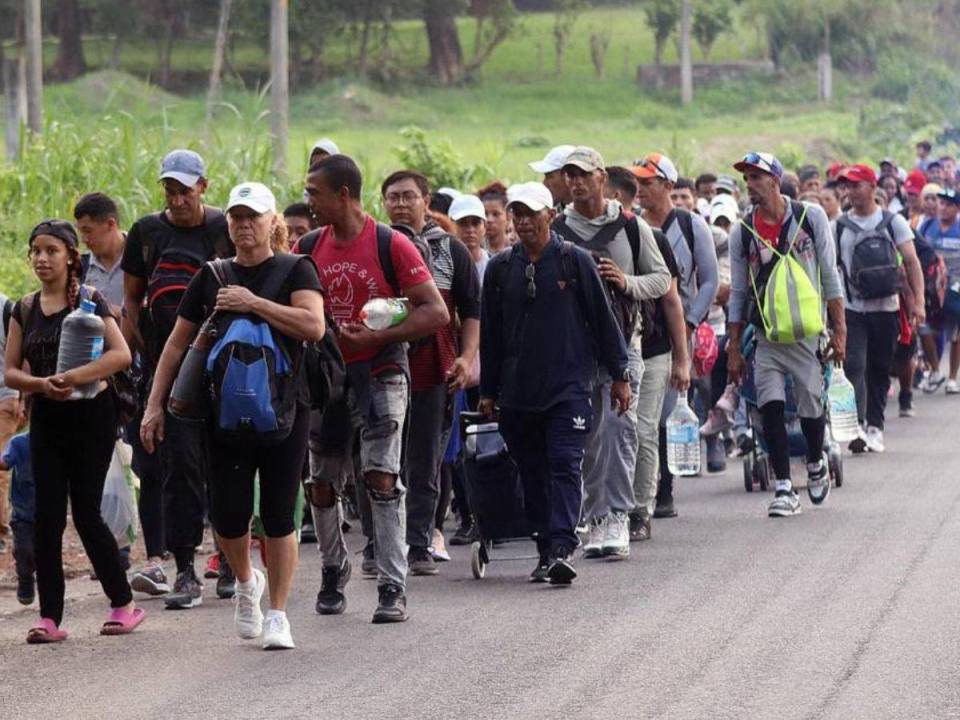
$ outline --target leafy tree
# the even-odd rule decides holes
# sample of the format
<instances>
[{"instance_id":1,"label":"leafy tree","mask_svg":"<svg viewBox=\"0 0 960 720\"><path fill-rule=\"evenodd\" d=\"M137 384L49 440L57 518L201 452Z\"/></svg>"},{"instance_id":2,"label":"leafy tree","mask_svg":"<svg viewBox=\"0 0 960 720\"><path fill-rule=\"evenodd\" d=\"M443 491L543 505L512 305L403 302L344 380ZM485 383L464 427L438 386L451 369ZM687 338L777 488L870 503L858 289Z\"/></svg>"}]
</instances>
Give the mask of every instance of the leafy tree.
<instances>
[{"instance_id":1,"label":"leafy tree","mask_svg":"<svg viewBox=\"0 0 960 720\"><path fill-rule=\"evenodd\" d=\"M654 62L656 69L658 89L663 87L662 61L664 49L669 38L677 27L680 17L680 3L673 0L647 0L644 5L644 11L646 23L654 33Z\"/></svg>"},{"instance_id":2,"label":"leafy tree","mask_svg":"<svg viewBox=\"0 0 960 720\"><path fill-rule=\"evenodd\" d=\"M710 52L719 35L730 28L732 22L731 13L731 0L699 0L695 5L692 28L693 35L706 61L709 57Z\"/></svg>"}]
</instances>

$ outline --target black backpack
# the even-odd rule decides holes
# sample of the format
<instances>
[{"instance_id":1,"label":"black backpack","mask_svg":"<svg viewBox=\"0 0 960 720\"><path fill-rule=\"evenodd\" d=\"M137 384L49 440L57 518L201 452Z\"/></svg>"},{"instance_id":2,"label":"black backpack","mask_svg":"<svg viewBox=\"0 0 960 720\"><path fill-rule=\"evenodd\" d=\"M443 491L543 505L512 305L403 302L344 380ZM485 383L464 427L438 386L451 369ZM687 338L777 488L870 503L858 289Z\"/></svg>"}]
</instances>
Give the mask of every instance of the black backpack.
<instances>
[{"instance_id":1,"label":"black backpack","mask_svg":"<svg viewBox=\"0 0 960 720\"><path fill-rule=\"evenodd\" d=\"M260 317L252 314L225 313L217 315L217 341L206 360L212 402L215 434L225 442L233 445L264 446L277 444L288 437L296 419L298 401L303 379L302 369L303 353L295 360L291 359L279 333ZM274 265L259 294L263 298L275 301L288 277L302 258L298 255L283 254L274 256ZM213 261L229 285L240 285L239 279L231 261L221 259Z\"/></svg>"},{"instance_id":2,"label":"black backpack","mask_svg":"<svg viewBox=\"0 0 960 720\"><path fill-rule=\"evenodd\" d=\"M172 331L176 321L178 308L184 292L194 276L211 257L206 249L207 242L196 249L166 246L158 252L158 246L170 230L169 224L162 219L162 213L155 213L140 220L143 262L149 273L147 282L146 303L147 312L141 312L141 331L150 359L156 364L163 349L162 344ZM213 254L215 258L225 259L235 254L227 233L224 220L222 233L213 234L215 222L224 216L214 208L204 207L204 240L212 240Z\"/></svg>"},{"instance_id":3,"label":"black backpack","mask_svg":"<svg viewBox=\"0 0 960 720\"><path fill-rule=\"evenodd\" d=\"M900 291L900 258L890 228L892 221L896 218L895 214L883 210L881 222L872 230L864 230L855 223L845 214L837 219L836 241L837 245L837 262L843 274L847 298L851 299L851 287L858 296L866 300L893 297ZM845 266L840 249L840 239L845 230L854 236L850 269Z\"/></svg>"},{"instance_id":4,"label":"black backpack","mask_svg":"<svg viewBox=\"0 0 960 720\"><path fill-rule=\"evenodd\" d=\"M2 318L3 328L3 334L4 338L8 337L10 321L15 303L10 298L3 296Z\"/></svg>"},{"instance_id":5,"label":"black backpack","mask_svg":"<svg viewBox=\"0 0 960 720\"><path fill-rule=\"evenodd\" d=\"M629 218L622 212L616 221L603 226L595 235L588 240L583 239L567 224L565 215L558 215L551 228L567 241L572 243L591 253L595 260L612 257L607 246L621 230L625 230L631 250L634 274L639 266L640 238L636 222ZM634 299L614 288L610 283L604 282L611 306L626 344L629 345L635 331L638 318L638 304ZM645 335L648 328L652 333L652 313L649 322L643 322L643 327ZM645 308L643 314L644 321L649 310Z\"/></svg>"}]
</instances>

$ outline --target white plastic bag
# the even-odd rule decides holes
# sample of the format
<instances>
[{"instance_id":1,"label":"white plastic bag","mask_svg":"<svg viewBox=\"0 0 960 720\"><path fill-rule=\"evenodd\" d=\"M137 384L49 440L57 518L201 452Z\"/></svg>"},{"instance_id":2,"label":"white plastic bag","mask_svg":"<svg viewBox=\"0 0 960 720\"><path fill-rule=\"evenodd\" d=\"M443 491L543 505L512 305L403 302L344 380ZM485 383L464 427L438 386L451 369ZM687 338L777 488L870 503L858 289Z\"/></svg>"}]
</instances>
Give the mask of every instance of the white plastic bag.
<instances>
[{"instance_id":1,"label":"white plastic bag","mask_svg":"<svg viewBox=\"0 0 960 720\"><path fill-rule=\"evenodd\" d=\"M114 449L110 465L106 476L101 505L101 514L105 523L116 539L120 548L132 543L132 530L136 528L137 508L133 493L127 480L121 445L119 440Z\"/></svg>"}]
</instances>

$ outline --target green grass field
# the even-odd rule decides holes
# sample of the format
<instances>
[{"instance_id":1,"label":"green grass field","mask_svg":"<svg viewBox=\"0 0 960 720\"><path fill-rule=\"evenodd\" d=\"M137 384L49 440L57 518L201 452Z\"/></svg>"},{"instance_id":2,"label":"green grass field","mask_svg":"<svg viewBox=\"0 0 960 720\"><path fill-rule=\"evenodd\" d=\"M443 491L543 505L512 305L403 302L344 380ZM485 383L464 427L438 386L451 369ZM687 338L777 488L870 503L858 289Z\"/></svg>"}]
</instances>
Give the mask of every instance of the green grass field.
<instances>
[{"instance_id":1,"label":"green grass field","mask_svg":"<svg viewBox=\"0 0 960 720\"><path fill-rule=\"evenodd\" d=\"M399 132L410 125L424 129L431 153L455 174L473 172L464 190L497 176L508 182L534 179L526 164L560 143L589 144L600 150L609 164L625 163L656 149L672 156L683 174L729 171L731 163L748 148L779 152L787 165L838 157L870 159L878 151L908 156L911 138L897 135L883 149L860 133L860 108L867 93L865 84L836 75L836 102L827 108L816 103L815 79L809 71L786 78L757 78L696 88L694 105L680 110L678 92L649 93L634 82L635 65L652 58L652 37L637 9L591 10L580 18L562 78L552 76L552 15L528 15L521 18L521 29L499 49L476 81L450 90L412 82L387 90L346 79L332 80L293 97L287 179L270 178L269 99L260 91L229 86L212 127L206 128L203 92L184 97L169 94L126 74L109 71L92 72L72 84L47 86L45 97L48 131L19 163L0 166L0 289L15 295L32 282L24 260L24 240L32 224L49 215L68 217L75 201L84 191L103 190L120 200L124 225L160 205L161 197L155 179L160 157L171 147L186 145L202 151L210 165L212 203L223 202L232 183L249 178L273 182L281 202L297 200L309 146L317 137L330 136L360 163L366 175L368 199L373 206L380 179L400 163L395 149L406 142ZM762 54L753 26L740 24L738 32L721 36L711 56L715 59L754 59ZM589 34L608 27L612 38L606 80L596 80L589 59ZM414 65L425 61L426 48L421 24L412 22L399 25L397 41L414 54ZM176 51L174 65L203 68L209 61L210 48L187 44ZM123 68L136 73L136 62L153 62L151 46L124 50ZM240 44L244 62L263 63L262 53L254 46ZM473 33L468 21L462 31L468 57ZM86 50L91 63L96 57L95 40Z\"/></svg>"}]
</instances>

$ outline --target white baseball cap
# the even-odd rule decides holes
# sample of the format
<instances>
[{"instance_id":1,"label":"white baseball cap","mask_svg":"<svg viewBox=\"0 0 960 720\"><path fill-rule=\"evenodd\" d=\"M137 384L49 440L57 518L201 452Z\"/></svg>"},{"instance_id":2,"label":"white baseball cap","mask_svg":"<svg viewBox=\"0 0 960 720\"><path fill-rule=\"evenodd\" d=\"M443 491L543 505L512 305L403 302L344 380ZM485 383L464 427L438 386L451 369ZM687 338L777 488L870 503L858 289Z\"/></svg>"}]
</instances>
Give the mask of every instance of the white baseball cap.
<instances>
[{"instance_id":1,"label":"white baseball cap","mask_svg":"<svg viewBox=\"0 0 960 720\"><path fill-rule=\"evenodd\" d=\"M310 153L311 157L317 150L325 152L329 155L341 154L338 145L332 140L325 137L316 141L313 146Z\"/></svg>"},{"instance_id":2,"label":"white baseball cap","mask_svg":"<svg viewBox=\"0 0 960 720\"><path fill-rule=\"evenodd\" d=\"M529 163L529 167L538 173L545 174L559 170L564 166L568 157L576 148L572 145L561 145L553 148L547 153L543 160Z\"/></svg>"},{"instance_id":3,"label":"white baseball cap","mask_svg":"<svg viewBox=\"0 0 960 720\"><path fill-rule=\"evenodd\" d=\"M447 215L455 222L468 217L476 217L486 222L486 213L484 204L477 195L461 194L452 201Z\"/></svg>"},{"instance_id":4,"label":"white baseball cap","mask_svg":"<svg viewBox=\"0 0 960 720\"><path fill-rule=\"evenodd\" d=\"M463 193L453 188L444 186L437 189L433 194L440 194L445 195L449 197L454 200L461 196Z\"/></svg>"},{"instance_id":5,"label":"white baseball cap","mask_svg":"<svg viewBox=\"0 0 960 720\"><path fill-rule=\"evenodd\" d=\"M271 190L264 184L257 182L245 182L234 187L230 192L229 199L225 211L229 212L232 208L239 206L247 207L257 213L276 212L276 200Z\"/></svg>"},{"instance_id":6,"label":"white baseball cap","mask_svg":"<svg viewBox=\"0 0 960 720\"><path fill-rule=\"evenodd\" d=\"M528 182L513 185L509 188L507 194L508 198L507 207L515 203L523 204L531 210L535 212L554 207L554 199L549 189L543 184L539 182Z\"/></svg>"},{"instance_id":7,"label":"white baseball cap","mask_svg":"<svg viewBox=\"0 0 960 720\"><path fill-rule=\"evenodd\" d=\"M714 224L716 220L722 217L728 220L731 224L736 223L739 216L739 209L735 200L731 195L723 194L719 194L714 197L710 204L709 220L710 224Z\"/></svg>"}]
</instances>

